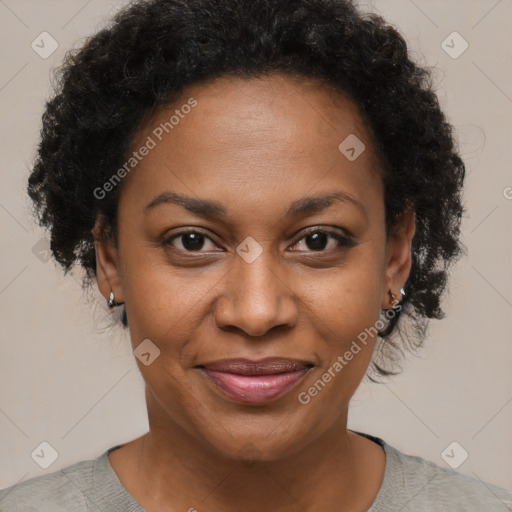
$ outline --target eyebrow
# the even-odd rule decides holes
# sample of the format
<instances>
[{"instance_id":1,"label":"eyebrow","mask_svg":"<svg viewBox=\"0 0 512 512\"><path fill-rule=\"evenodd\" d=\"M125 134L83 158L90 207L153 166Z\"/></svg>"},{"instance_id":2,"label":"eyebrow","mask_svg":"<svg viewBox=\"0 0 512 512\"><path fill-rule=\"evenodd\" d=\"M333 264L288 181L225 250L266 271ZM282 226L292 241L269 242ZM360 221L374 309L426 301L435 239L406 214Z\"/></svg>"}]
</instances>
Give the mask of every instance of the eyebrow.
<instances>
[{"instance_id":1,"label":"eyebrow","mask_svg":"<svg viewBox=\"0 0 512 512\"><path fill-rule=\"evenodd\" d=\"M223 205L217 202L209 200L195 198L174 192L166 191L158 195L148 204L144 207L144 214L161 204L176 204L193 213L204 217L223 218L227 218L227 212ZM347 202L353 204L366 216L366 211L361 202L344 192L338 191L316 196L307 196L292 202L285 214L286 217L298 217L315 214L328 208L336 202Z\"/></svg>"}]
</instances>

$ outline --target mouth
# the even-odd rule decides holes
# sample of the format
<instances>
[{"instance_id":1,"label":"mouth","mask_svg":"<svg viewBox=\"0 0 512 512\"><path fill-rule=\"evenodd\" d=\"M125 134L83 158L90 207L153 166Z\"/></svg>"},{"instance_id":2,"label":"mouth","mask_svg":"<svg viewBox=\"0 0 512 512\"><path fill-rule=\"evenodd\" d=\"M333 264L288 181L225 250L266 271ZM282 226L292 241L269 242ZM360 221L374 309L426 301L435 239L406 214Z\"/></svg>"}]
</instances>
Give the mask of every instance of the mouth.
<instances>
[{"instance_id":1,"label":"mouth","mask_svg":"<svg viewBox=\"0 0 512 512\"><path fill-rule=\"evenodd\" d=\"M284 358L267 358L262 360L256 361L245 359L233 359L216 361L196 367L207 377L208 381L215 385L226 396L240 403L260 404L276 400L285 395L298 385L305 375L314 365L309 362Z\"/></svg>"}]
</instances>

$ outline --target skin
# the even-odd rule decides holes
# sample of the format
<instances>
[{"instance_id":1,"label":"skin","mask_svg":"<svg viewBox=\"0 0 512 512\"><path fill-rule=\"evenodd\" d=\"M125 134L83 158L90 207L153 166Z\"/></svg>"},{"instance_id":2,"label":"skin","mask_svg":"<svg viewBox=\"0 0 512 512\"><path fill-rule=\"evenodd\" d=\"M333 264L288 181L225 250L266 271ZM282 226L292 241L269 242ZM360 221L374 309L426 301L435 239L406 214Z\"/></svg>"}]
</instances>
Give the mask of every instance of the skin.
<instances>
[{"instance_id":1,"label":"skin","mask_svg":"<svg viewBox=\"0 0 512 512\"><path fill-rule=\"evenodd\" d=\"M275 74L259 79L224 77L187 88L168 110L158 112L136 136L132 148L140 148L154 129L192 96L198 103L123 180L118 209L119 233L117 248L111 240L96 240L98 287L106 299L113 290L117 302L125 302L133 348L148 338L160 349L160 354L148 367L136 359L145 384L150 432L110 453L109 461L124 486L147 511L195 510L214 512L239 510L280 512L294 510L367 511L382 484L386 457L381 447L347 429L348 406L369 365L376 340L370 337L359 353L305 406L298 401L298 394L312 386L364 330L377 322L381 308L391 308L390 289L397 297L411 270L410 250L414 229L414 213L408 210L386 240L383 184L370 135L351 100L319 81ZM195 367L201 363L229 357L261 358L278 355L310 361L315 365L293 391L272 402L255 405L238 403L226 397ZM199 216L176 204L162 203L144 212L145 207L164 190L219 202L228 211L225 219ZM335 202L323 211L290 219L284 215L292 201L335 191L343 192L361 203L361 209L348 200ZM310 227L353 235L353 247L341 246L329 235L319 249L304 230ZM349 161L337 147L350 134L356 134L367 148L355 161ZM262 254L249 264L235 250L250 235L262 247ZM197 229L208 236L195 252L187 236L162 243L175 233Z\"/></svg>"}]
</instances>

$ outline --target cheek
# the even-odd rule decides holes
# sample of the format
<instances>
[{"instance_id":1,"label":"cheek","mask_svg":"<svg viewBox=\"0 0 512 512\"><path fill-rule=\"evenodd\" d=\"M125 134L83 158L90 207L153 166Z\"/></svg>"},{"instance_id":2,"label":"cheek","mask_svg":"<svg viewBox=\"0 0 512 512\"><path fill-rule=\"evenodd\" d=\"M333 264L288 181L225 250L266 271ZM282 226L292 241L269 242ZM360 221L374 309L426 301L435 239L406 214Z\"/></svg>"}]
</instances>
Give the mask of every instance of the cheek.
<instances>
[{"instance_id":1,"label":"cheek","mask_svg":"<svg viewBox=\"0 0 512 512\"><path fill-rule=\"evenodd\" d=\"M132 339L151 337L158 343L172 339L175 344L179 344L179 340L196 325L200 318L204 318L204 309L209 295L221 276L217 271L201 273L193 270L179 270L166 265L158 265L140 264L129 269L129 277L123 288L127 305L127 312Z\"/></svg>"},{"instance_id":2,"label":"cheek","mask_svg":"<svg viewBox=\"0 0 512 512\"><path fill-rule=\"evenodd\" d=\"M168 409L180 404L172 414L177 421L181 415L176 412L183 404L188 402L194 407L198 406L199 398L194 399L194 390L190 388L188 373L196 348L190 341L199 337L198 329L208 311L207 306L208 296L220 276L215 279L209 279L208 273L198 274L190 271L180 270L163 265L127 259L126 269L130 276L123 288L127 305L127 314L131 340L134 350L144 340L148 339L158 347L158 356L148 367L137 360L137 364L144 380L151 393L151 399L159 402L161 408Z\"/></svg>"},{"instance_id":3,"label":"cheek","mask_svg":"<svg viewBox=\"0 0 512 512\"><path fill-rule=\"evenodd\" d=\"M362 331L377 321L381 310L382 290L384 276L383 257L375 243L367 242L354 250L343 265L330 271L314 281L305 291L309 306L313 311L321 324L325 324L326 332L331 334L324 337L327 339L337 338L336 343L341 347L355 337Z\"/></svg>"},{"instance_id":4,"label":"cheek","mask_svg":"<svg viewBox=\"0 0 512 512\"><path fill-rule=\"evenodd\" d=\"M383 326L380 322L382 284L383 280L382 260L377 251L371 251L367 245L365 252L361 251L348 261L345 267L337 269L329 278L318 281L308 289L309 306L311 310L308 316L313 323L312 328L315 333L317 353L321 366L317 369L314 382L322 378L324 384L318 383L315 389L311 389L312 394L321 394L323 398L316 399L318 404L326 400L340 401L340 405L355 392L370 363L377 338L376 334Z\"/></svg>"},{"instance_id":5,"label":"cheek","mask_svg":"<svg viewBox=\"0 0 512 512\"><path fill-rule=\"evenodd\" d=\"M314 328L316 341L316 355L321 363L310 376L307 382L298 392L296 399L306 407L309 415L317 418L319 428L326 428L344 411L365 375L371 361L376 341L376 329L382 328L377 325L380 315L380 308L377 301L372 301L369 294L365 299L364 286L353 290L357 297L335 295L335 290L328 301L324 301L324 309L317 309L312 317L317 319Z\"/></svg>"}]
</instances>

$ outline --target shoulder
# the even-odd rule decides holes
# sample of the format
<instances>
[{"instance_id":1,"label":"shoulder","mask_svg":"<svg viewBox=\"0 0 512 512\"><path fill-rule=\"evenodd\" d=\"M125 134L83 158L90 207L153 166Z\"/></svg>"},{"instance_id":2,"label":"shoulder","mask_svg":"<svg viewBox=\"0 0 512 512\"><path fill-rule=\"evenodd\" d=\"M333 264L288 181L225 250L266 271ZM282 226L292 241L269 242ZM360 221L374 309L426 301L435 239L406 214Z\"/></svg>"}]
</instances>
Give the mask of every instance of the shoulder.
<instances>
[{"instance_id":1,"label":"shoulder","mask_svg":"<svg viewBox=\"0 0 512 512\"><path fill-rule=\"evenodd\" d=\"M413 486L418 493L418 499L427 503L436 503L440 506L444 505L446 509L470 511L474 510L497 511L512 510L512 491L507 490L451 469L441 467L434 463L417 456L407 455L397 451L403 466L404 482Z\"/></svg>"},{"instance_id":2,"label":"shoulder","mask_svg":"<svg viewBox=\"0 0 512 512\"><path fill-rule=\"evenodd\" d=\"M380 512L396 510L420 512L433 510L440 511L454 511L475 512L479 511L494 512L501 512L512 511L512 491L490 484L451 469L442 467L421 457L408 455L380 440L386 453L386 468L383 482L380 490L369 512Z\"/></svg>"},{"instance_id":3,"label":"shoulder","mask_svg":"<svg viewBox=\"0 0 512 512\"><path fill-rule=\"evenodd\" d=\"M103 453L95 459L77 462L58 471L30 479L7 488L0 490L0 512L79 512L92 510L127 511L138 511L142 510L120 483L109 464L108 454L114 447Z\"/></svg>"},{"instance_id":4,"label":"shoulder","mask_svg":"<svg viewBox=\"0 0 512 512\"><path fill-rule=\"evenodd\" d=\"M4 512L61 511L72 511L87 510L87 504L85 495L81 490L89 487L92 476L94 464L94 460L88 460L75 463L59 471L33 478L4 489L0 490L0 511Z\"/></svg>"}]
</instances>

